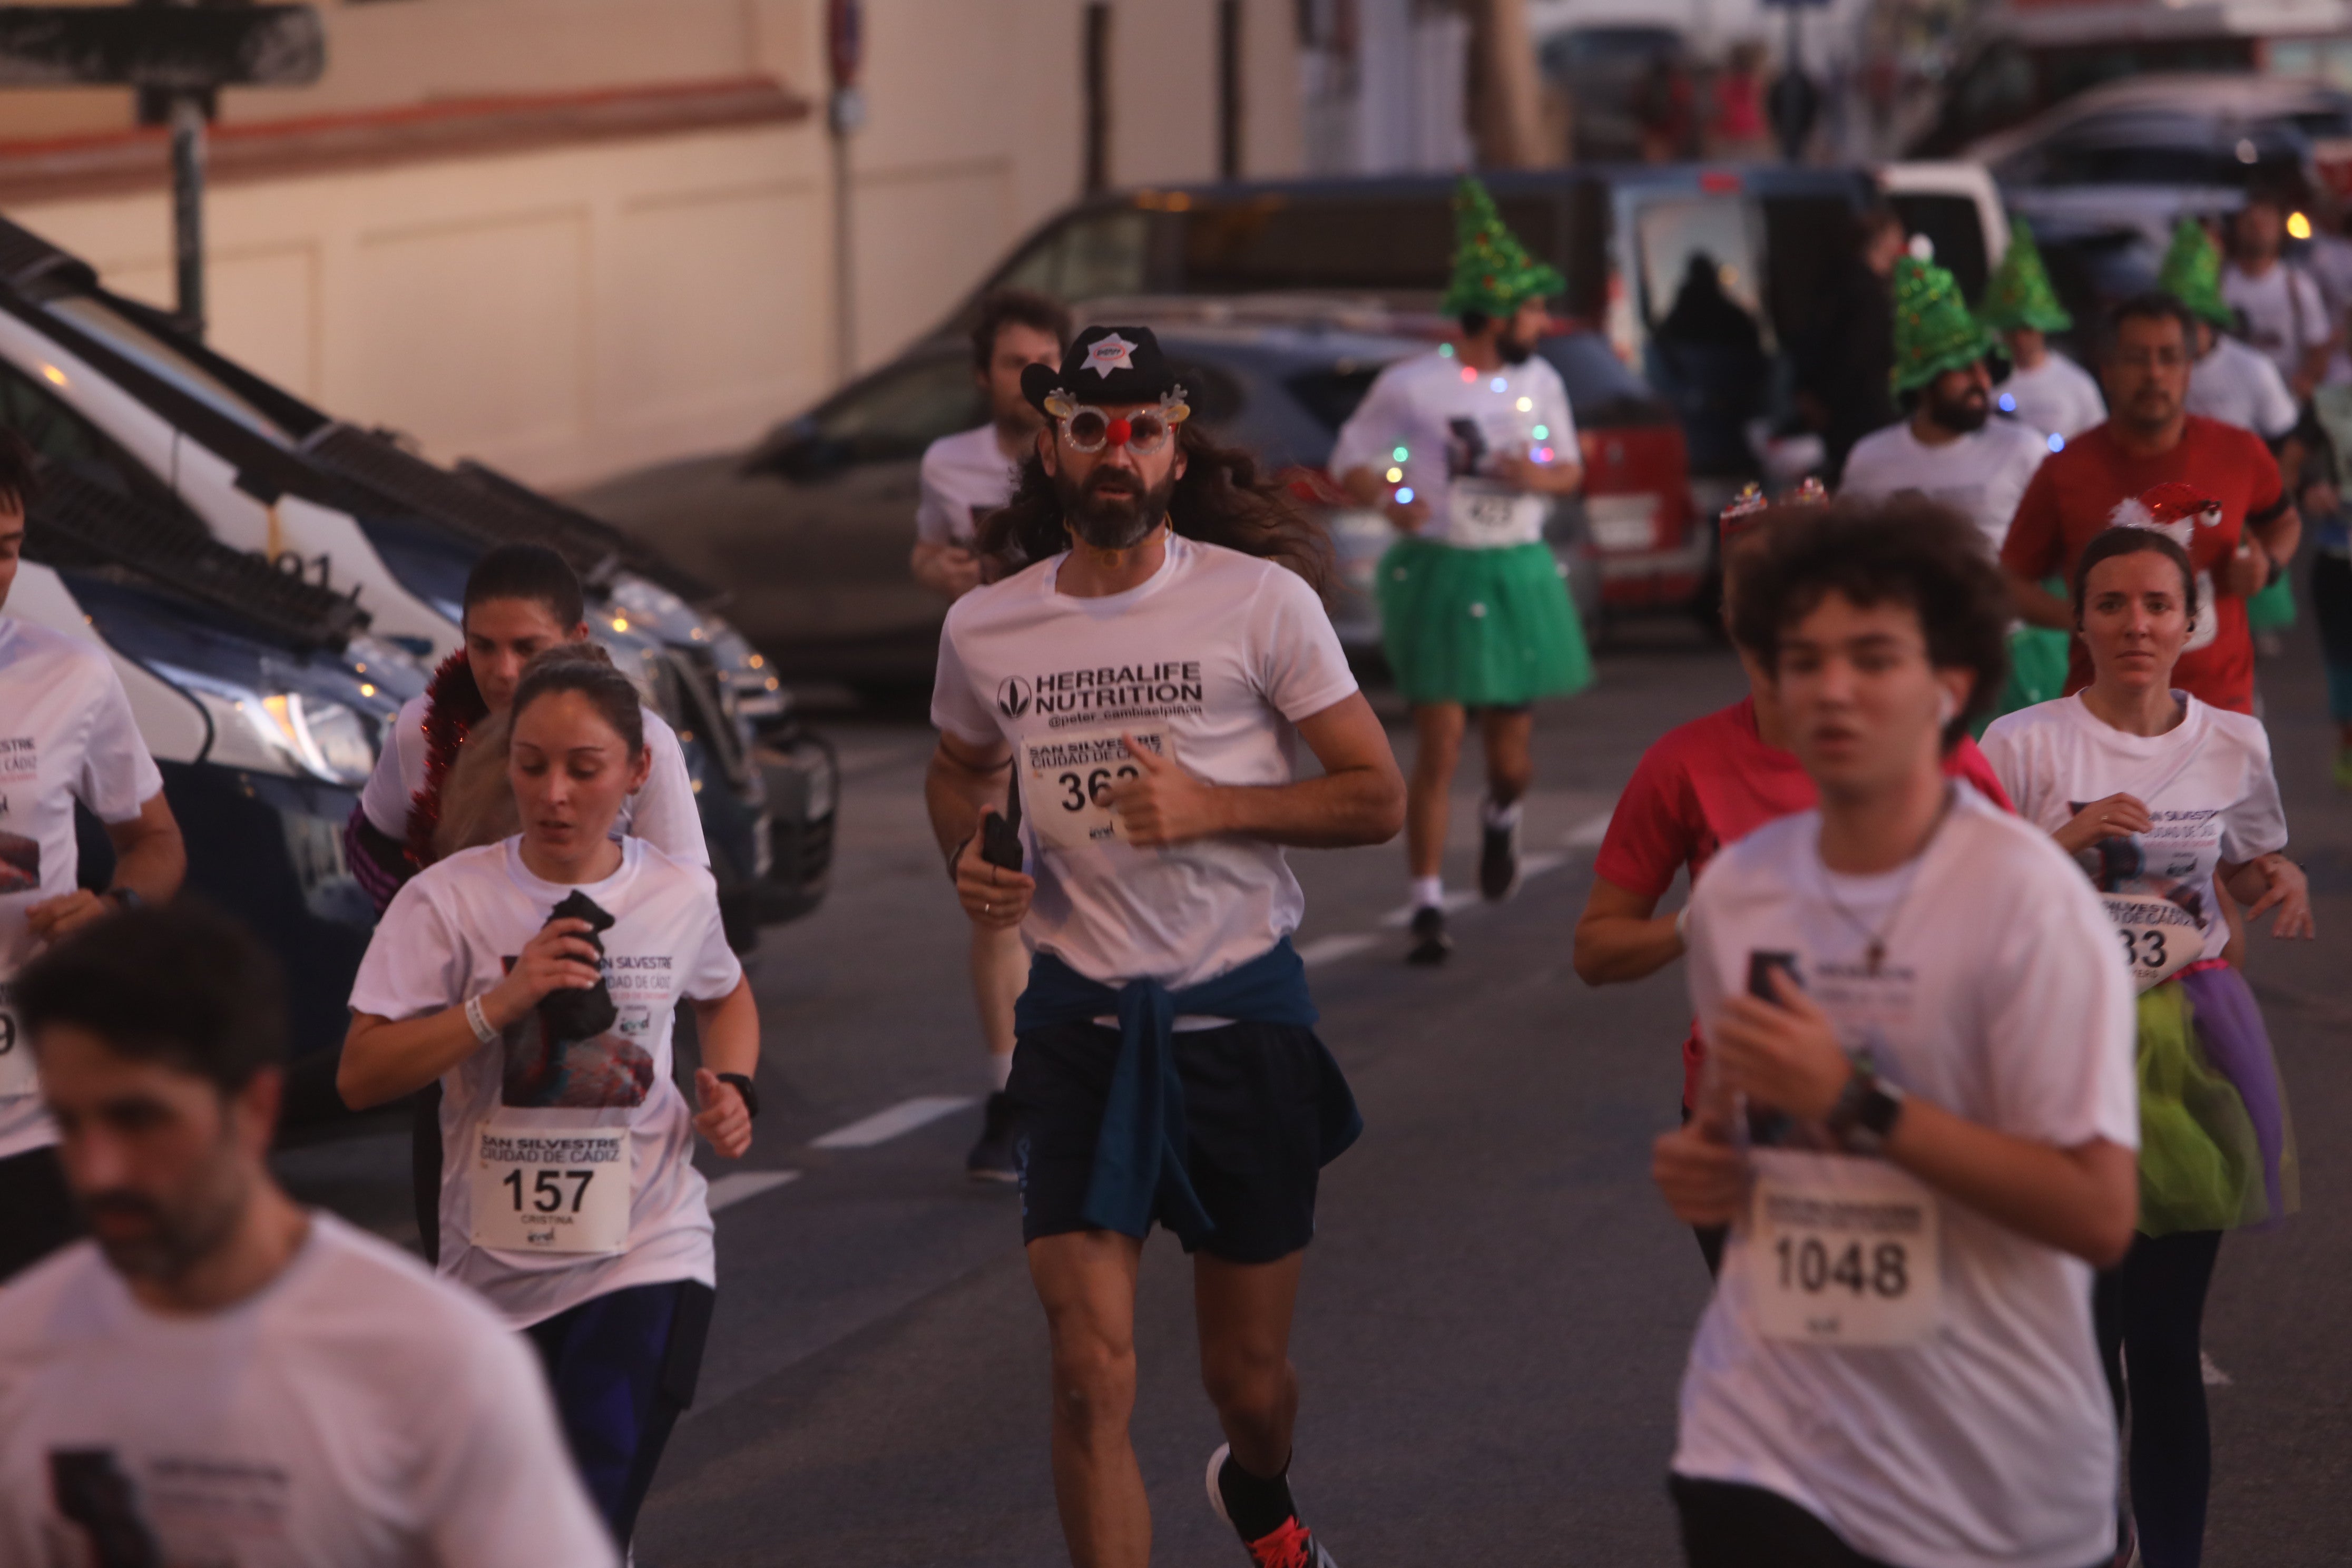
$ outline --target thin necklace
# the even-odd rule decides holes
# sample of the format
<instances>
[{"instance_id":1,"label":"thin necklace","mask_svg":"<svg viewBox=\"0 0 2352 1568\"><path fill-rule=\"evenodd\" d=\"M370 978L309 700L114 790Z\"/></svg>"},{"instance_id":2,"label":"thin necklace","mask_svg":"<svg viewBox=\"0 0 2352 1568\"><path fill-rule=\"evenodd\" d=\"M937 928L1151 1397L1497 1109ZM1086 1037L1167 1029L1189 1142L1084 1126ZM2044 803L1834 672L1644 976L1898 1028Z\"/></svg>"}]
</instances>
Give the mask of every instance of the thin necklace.
<instances>
[{"instance_id":1,"label":"thin necklace","mask_svg":"<svg viewBox=\"0 0 2352 1568\"><path fill-rule=\"evenodd\" d=\"M1947 786L1943 801L1917 854L1911 858L1910 871L1885 920L1874 928L1856 915L1836 894L1832 874L1823 863L1822 888L1834 911L1865 940L1864 957L1867 975L1874 978L1879 974L1885 956L1888 939L1906 905L1923 866L1925 857L1949 809L1953 792Z\"/></svg>"}]
</instances>

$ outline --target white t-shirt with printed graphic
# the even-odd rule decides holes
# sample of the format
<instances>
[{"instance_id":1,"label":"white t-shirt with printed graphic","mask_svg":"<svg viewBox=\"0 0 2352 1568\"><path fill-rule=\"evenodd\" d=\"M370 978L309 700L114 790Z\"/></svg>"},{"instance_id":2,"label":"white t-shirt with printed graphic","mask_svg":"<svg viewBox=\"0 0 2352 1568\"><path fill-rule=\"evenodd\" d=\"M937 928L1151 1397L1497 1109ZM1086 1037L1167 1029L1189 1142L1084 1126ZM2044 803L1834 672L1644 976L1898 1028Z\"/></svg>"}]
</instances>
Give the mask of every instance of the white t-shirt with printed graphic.
<instances>
[{"instance_id":1,"label":"white t-shirt with printed graphic","mask_svg":"<svg viewBox=\"0 0 2352 1568\"><path fill-rule=\"evenodd\" d=\"M919 498L916 521L918 541L974 548L977 518L1007 503L1015 487L1018 470L1014 460L1007 458L999 444L993 422L932 441L922 457L919 471Z\"/></svg>"},{"instance_id":2,"label":"white t-shirt with printed graphic","mask_svg":"<svg viewBox=\"0 0 2352 1568\"><path fill-rule=\"evenodd\" d=\"M140 733L120 679L104 652L95 645L0 615L0 1159L57 1142L57 1132L39 1096L29 1047L6 1006L5 986L40 950L26 917L30 906L74 890L79 868L73 806L78 800L104 824L131 823L163 786L160 773Z\"/></svg>"},{"instance_id":3,"label":"white t-shirt with printed graphic","mask_svg":"<svg viewBox=\"0 0 2352 1568\"><path fill-rule=\"evenodd\" d=\"M641 709L645 740L652 759L646 784L624 801L614 825L615 835L643 837L673 858L708 868L709 858L692 783L676 731L651 708ZM421 694L404 704L362 795L361 807L374 828L397 841L405 841L413 799L425 787L428 756L425 723L430 699Z\"/></svg>"},{"instance_id":4,"label":"white t-shirt with printed graphic","mask_svg":"<svg viewBox=\"0 0 2352 1568\"><path fill-rule=\"evenodd\" d=\"M1844 467L1840 493L1860 497L1881 497L1913 489L1963 514L1978 527L1997 556L2028 483L2050 451L2045 435L2023 424L1995 416L1979 429L1936 447L1920 442L1907 418L1871 433L1854 445Z\"/></svg>"},{"instance_id":5,"label":"white t-shirt with printed graphic","mask_svg":"<svg viewBox=\"0 0 2352 1568\"><path fill-rule=\"evenodd\" d=\"M618 1557L567 1452L539 1364L529 1347L472 1294L434 1279L416 1260L323 1213L312 1213L310 1233L281 1274L248 1300L213 1314L165 1317L141 1305L91 1242L71 1246L0 1289L0 1562L28 1567L116 1562L95 1552L85 1521L121 1540L146 1537L158 1564L230 1568L603 1568Z\"/></svg>"},{"instance_id":6,"label":"white t-shirt with printed graphic","mask_svg":"<svg viewBox=\"0 0 2352 1568\"><path fill-rule=\"evenodd\" d=\"M2275 441L2293 429L2298 417L2295 401L2277 367L2261 353L2228 334L2217 334L2212 350L2193 363L2185 405L2188 412L2249 430L2266 440Z\"/></svg>"},{"instance_id":7,"label":"white t-shirt with printed graphic","mask_svg":"<svg viewBox=\"0 0 2352 1568\"><path fill-rule=\"evenodd\" d=\"M1328 466L1335 476L1367 468L1384 475L1392 468L1402 470L1402 483L1429 506L1429 518L1415 537L1458 543L1454 497L1456 488L1500 489L1488 481L1497 454L1514 449L1564 464L1580 461L1575 424L1565 385L1555 368L1539 356L1491 372L1478 372L1452 355L1433 352L1396 363L1382 371L1339 433ZM1551 498L1537 496L1517 509L1521 521L1508 538L1487 538L1484 542L1538 542Z\"/></svg>"},{"instance_id":8,"label":"white t-shirt with printed graphic","mask_svg":"<svg viewBox=\"0 0 2352 1568\"><path fill-rule=\"evenodd\" d=\"M2327 340L2334 333L2325 300L2316 280L2301 267L2276 260L2259 277L2243 272L2234 262L2224 265L2219 288L2223 300L2244 317L2248 342L2291 380L2309 348Z\"/></svg>"},{"instance_id":9,"label":"white t-shirt with printed graphic","mask_svg":"<svg viewBox=\"0 0 2352 1568\"><path fill-rule=\"evenodd\" d=\"M1682 1384L1675 1474L1765 1488L1809 1510L1862 1554L1916 1568L2081 1568L2112 1551L2117 1440L2092 1328L2089 1265L1938 1195L1942 1315L1929 1340L1912 1347L1861 1349L1795 1343L1763 1336L1757 1306L1763 1268L1745 1225L1736 1229ZM2103 910L2079 871L2043 833L1956 783L1949 814L1920 858L1884 877L1832 877L1819 858L1820 812L1781 818L1723 850L1694 889L1689 917L1691 994L1703 1036L1732 995L1745 994L1751 952L1792 953L1799 980L1835 1022L1849 1050L1868 1044L1877 1071L1906 1091L1984 1127L2053 1147L2137 1142L2133 993ZM1883 933L1885 961L1874 976L1864 959L1870 931Z\"/></svg>"},{"instance_id":10,"label":"white t-shirt with printed graphic","mask_svg":"<svg viewBox=\"0 0 2352 1568\"><path fill-rule=\"evenodd\" d=\"M455 854L421 872L401 889L379 923L355 980L351 1009L396 1021L436 1013L492 990L563 899L583 892L616 920L602 935L602 972L620 1016L613 1029L593 1040L567 1042L551 1060L535 1012L444 1074L440 1117L445 1153L439 1206L440 1272L478 1289L519 1328L625 1287L683 1279L714 1283L714 1253L704 1178L692 1167L692 1111L673 1080L673 1008L679 1000L717 1001L731 994L743 972L725 939L710 879L634 836L621 841L622 865L609 879L575 887L543 881L523 865L519 837ZM518 1137L555 1137L598 1129L628 1129L630 1193L625 1250L614 1255L537 1254L474 1245L473 1165L484 1129Z\"/></svg>"},{"instance_id":11,"label":"white t-shirt with printed graphic","mask_svg":"<svg viewBox=\"0 0 2352 1568\"><path fill-rule=\"evenodd\" d=\"M2046 352L2042 363L2032 369L2016 368L1995 389L1996 400L2005 399L2004 407L2021 426L2070 439L2105 420L2107 413L2100 385L2088 373L2065 355L2053 350Z\"/></svg>"},{"instance_id":12,"label":"white t-shirt with printed graphic","mask_svg":"<svg viewBox=\"0 0 2352 1568\"><path fill-rule=\"evenodd\" d=\"M1055 953L1085 976L1111 985L1147 975L1174 988L1214 977L1264 952L1299 924L1305 900L1279 846L1246 837L1218 837L1153 849L1127 844L1087 803L1088 795L1129 764L1119 734L1160 733L1175 762L1198 777L1223 785L1280 785L1293 781L1297 724L1356 692L1357 684L1317 593L1286 567L1228 549L1170 536L1160 571L1134 590L1086 599L1057 591L1060 554L963 596L950 611L941 639L931 717L938 727L976 746L1010 742L1023 792L1026 864L1038 884L1024 933L1033 949ZM1099 837L1069 831L1093 824Z\"/></svg>"},{"instance_id":13,"label":"white t-shirt with printed graphic","mask_svg":"<svg viewBox=\"0 0 2352 1568\"><path fill-rule=\"evenodd\" d=\"M2086 805L2125 792L2146 805L2155 824L2150 831L2094 845L2075 858L2099 892L2169 900L2194 918L2204 937L2203 956L2219 958L2230 939L2215 871L2220 860L2241 863L2285 847L2287 831L2266 732L2258 719L2210 706L2185 692L2174 692L2186 710L2180 722L2161 735L2139 736L2115 728L2091 713L2079 693L2004 715L1988 729L1981 746L2022 818L2053 834Z\"/></svg>"}]
</instances>

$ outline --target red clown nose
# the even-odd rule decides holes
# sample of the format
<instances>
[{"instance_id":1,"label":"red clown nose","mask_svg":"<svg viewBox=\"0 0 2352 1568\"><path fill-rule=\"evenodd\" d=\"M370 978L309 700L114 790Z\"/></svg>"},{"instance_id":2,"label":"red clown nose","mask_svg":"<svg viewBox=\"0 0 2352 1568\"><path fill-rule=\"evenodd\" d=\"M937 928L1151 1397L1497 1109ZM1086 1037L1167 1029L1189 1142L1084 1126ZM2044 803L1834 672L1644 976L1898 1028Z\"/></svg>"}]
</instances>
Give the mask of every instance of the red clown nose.
<instances>
[{"instance_id":1,"label":"red clown nose","mask_svg":"<svg viewBox=\"0 0 2352 1568\"><path fill-rule=\"evenodd\" d=\"M1129 442L1133 432L1129 421L1125 418L1115 418L1109 421L1106 428L1106 436L1108 443L1117 446L1126 446Z\"/></svg>"}]
</instances>

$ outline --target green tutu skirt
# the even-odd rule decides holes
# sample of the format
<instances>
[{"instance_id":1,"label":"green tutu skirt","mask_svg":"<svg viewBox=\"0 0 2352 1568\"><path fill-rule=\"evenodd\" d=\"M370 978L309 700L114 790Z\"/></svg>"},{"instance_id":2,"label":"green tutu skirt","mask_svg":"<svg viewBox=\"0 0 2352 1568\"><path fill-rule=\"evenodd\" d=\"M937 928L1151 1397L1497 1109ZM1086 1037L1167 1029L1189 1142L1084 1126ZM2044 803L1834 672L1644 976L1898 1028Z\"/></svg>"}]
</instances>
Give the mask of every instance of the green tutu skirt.
<instances>
[{"instance_id":1,"label":"green tutu skirt","mask_svg":"<svg viewBox=\"0 0 2352 1568\"><path fill-rule=\"evenodd\" d=\"M1549 547L1538 542L1496 549L1464 549L1409 537L1391 547L1379 566L1377 584L1384 650L1402 692L1411 703L1507 707L1581 690L1592 682L1593 668L1579 618Z\"/></svg>"},{"instance_id":2,"label":"green tutu skirt","mask_svg":"<svg viewBox=\"0 0 2352 1568\"><path fill-rule=\"evenodd\" d=\"M2211 1060L2200 1036L2193 1002L2184 984L2172 980L2138 996L2137 1062L2140 1096L2139 1232L2153 1237L2186 1231L2223 1230L2260 1224L2272 1216L2262 1144L2241 1092Z\"/></svg>"},{"instance_id":3,"label":"green tutu skirt","mask_svg":"<svg viewBox=\"0 0 2352 1568\"><path fill-rule=\"evenodd\" d=\"M2251 630L2255 633L2286 630L2294 625L2295 609L2290 575L2283 570L2273 583L2246 601L2246 611Z\"/></svg>"}]
</instances>

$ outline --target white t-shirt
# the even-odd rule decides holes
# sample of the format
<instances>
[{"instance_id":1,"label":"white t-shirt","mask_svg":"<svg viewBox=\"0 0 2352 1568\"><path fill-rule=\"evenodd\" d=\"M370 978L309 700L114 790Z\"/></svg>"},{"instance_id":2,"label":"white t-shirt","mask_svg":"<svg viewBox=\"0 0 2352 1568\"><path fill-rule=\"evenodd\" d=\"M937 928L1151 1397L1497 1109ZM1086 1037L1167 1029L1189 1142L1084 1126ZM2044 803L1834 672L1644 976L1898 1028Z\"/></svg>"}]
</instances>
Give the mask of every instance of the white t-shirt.
<instances>
[{"instance_id":1,"label":"white t-shirt","mask_svg":"<svg viewBox=\"0 0 2352 1568\"><path fill-rule=\"evenodd\" d=\"M105 653L95 645L0 615L0 1159L54 1143L57 1133L40 1097L30 1050L7 1007L6 983L36 955L39 946L26 919L30 906L74 890L79 874L73 805L78 799L105 824L130 823L163 787L161 774L138 731L124 689Z\"/></svg>"},{"instance_id":2,"label":"white t-shirt","mask_svg":"<svg viewBox=\"0 0 2352 1568\"><path fill-rule=\"evenodd\" d=\"M2044 434L2018 422L1995 416L1976 431L1932 447L1919 441L1907 418L1874 432L1856 442L1846 461L1840 493L1864 497L1881 497L1913 489L1967 516L1980 531L1997 556L2025 488L2050 450Z\"/></svg>"},{"instance_id":3,"label":"white t-shirt","mask_svg":"<svg viewBox=\"0 0 2352 1568\"><path fill-rule=\"evenodd\" d=\"M2042 363L2032 369L2016 368L1995 390L1996 401L2022 426L2069 440L2105 420L2107 413L2101 388L2095 378L2068 357L2053 350L2047 352Z\"/></svg>"},{"instance_id":4,"label":"white t-shirt","mask_svg":"<svg viewBox=\"0 0 2352 1568\"><path fill-rule=\"evenodd\" d=\"M2214 877L2219 860L2242 863L2284 847L2288 837L2265 730L2256 718L2219 709L2176 690L2186 710L2182 721L2162 735L2138 736L2113 728L2088 710L2080 693L2021 710L1998 719L1983 736L1982 748L2021 817L2050 834L2070 821L2082 806L2119 793L2130 793L2147 805L2156 825L2150 832L2096 844L2075 858L2098 891L2168 900L2193 917L2204 936L2204 957L2220 957L2230 937Z\"/></svg>"},{"instance_id":5,"label":"white t-shirt","mask_svg":"<svg viewBox=\"0 0 2352 1568\"><path fill-rule=\"evenodd\" d=\"M1937 1195L1943 1309L1933 1336L1916 1347L1860 1349L1768 1340L1756 1321L1760 1260L1745 1225L1736 1229L1683 1381L1675 1473L1764 1488L1807 1508L1863 1554L1915 1568L2080 1568L2112 1551L2117 1440L2090 1320L2090 1266ZM2080 872L2044 834L1956 783L1949 816L1918 860L1882 877L1833 879L1819 859L1820 812L1780 818L1724 849L1696 885L1689 910L1691 993L1703 1034L1746 983L1751 952L1791 952L1801 983L1832 1018L1850 1050L1866 1043L1883 1077L1941 1109L2015 1137L2063 1149L2099 1140L2137 1146L2133 993L2103 911ZM1886 958L1878 976L1866 973L1864 929L1883 932Z\"/></svg>"},{"instance_id":6,"label":"white t-shirt","mask_svg":"<svg viewBox=\"0 0 2352 1568\"><path fill-rule=\"evenodd\" d=\"M1391 468L1402 470L1402 483L1429 506L1429 519L1416 537L1444 542L1454 536L1453 494L1463 479L1475 489L1500 452L1517 450L1566 464L1579 461L1576 429L1566 390L1557 371L1540 356L1489 373L1480 373L1451 355L1433 353L1400 361L1382 371L1338 437L1328 468L1337 477L1365 467L1385 475ZM1522 509L1524 520L1507 542L1538 542L1549 498Z\"/></svg>"},{"instance_id":7,"label":"white t-shirt","mask_svg":"<svg viewBox=\"0 0 2352 1568\"><path fill-rule=\"evenodd\" d=\"M676 733L656 712L642 708L645 740L652 757L646 785L624 801L614 832L644 838L672 858L709 868L709 858L693 787ZM422 694L404 703L362 795L362 808L375 829L399 841L405 841L413 797L425 787L428 748L424 726L429 700Z\"/></svg>"},{"instance_id":8,"label":"white t-shirt","mask_svg":"<svg viewBox=\"0 0 2352 1568\"><path fill-rule=\"evenodd\" d=\"M523 866L520 837L463 851L424 869L400 890L377 926L356 978L351 1009L396 1021L438 1012L493 988L562 900L582 891L616 919L602 935L604 976L620 1016L613 1030L593 1040L564 1043L559 1063L551 1063L536 1012L444 1074L440 1119L445 1150L440 1198L440 1272L477 1288L519 1328L628 1286L690 1279L714 1284L714 1253L704 1178L692 1167L692 1111L673 1081L673 1005L682 1000L718 1001L731 993L743 972L725 939L710 879L635 836L622 840L623 864L610 879L575 887L542 881ZM629 1129L630 1199L625 1250L614 1255L539 1254L475 1246L472 1179L478 1140L484 1128L503 1135L546 1138L593 1129Z\"/></svg>"},{"instance_id":9,"label":"white t-shirt","mask_svg":"<svg viewBox=\"0 0 2352 1568\"><path fill-rule=\"evenodd\" d=\"M2347 312L2352 310L2352 242L2340 234L2315 233L2303 258L2303 264L2316 284L2328 307L2330 323L2340 328L2345 324ZM2323 384L2338 385L2352 382L2352 355L2340 344L2331 358Z\"/></svg>"},{"instance_id":10,"label":"white t-shirt","mask_svg":"<svg viewBox=\"0 0 2352 1568\"><path fill-rule=\"evenodd\" d=\"M2259 277L2251 276L2231 262L2221 270L2221 289L2223 301L2242 313L2248 342L2274 364L2284 377L2294 377L2307 349L2330 338L2332 330L2326 307L2317 282L2302 268L2278 260Z\"/></svg>"},{"instance_id":11,"label":"white t-shirt","mask_svg":"<svg viewBox=\"0 0 2352 1568\"><path fill-rule=\"evenodd\" d=\"M973 547L978 517L1004 505L1016 487L1018 468L998 445L996 426L992 423L937 439L924 452L919 469L920 497L916 519L917 535L919 542Z\"/></svg>"},{"instance_id":12,"label":"white t-shirt","mask_svg":"<svg viewBox=\"0 0 2352 1568\"><path fill-rule=\"evenodd\" d=\"M1298 925L1305 900L1279 845L1228 836L1149 849L1111 836L1069 847L1047 847L1068 799L1082 799L1093 775L1129 765L1118 734L1163 731L1175 762L1198 777L1224 785L1280 785L1293 781L1297 724L1356 692L1357 684L1316 592L1287 568L1228 549L1170 536L1160 571L1134 590L1087 599L1057 592L1060 554L965 595L950 610L941 640L931 715L938 727L976 746L1011 742L1022 784L1026 864L1038 884L1024 933L1033 949L1053 952L1087 977L1113 985L1146 976L1175 988L1212 978L1263 953Z\"/></svg>"},{"instance_id":13,"label":"white t-shirt","mask_svg":"<svg viewBox=\"0 0 2352 1568\"><path fill-rule=\"evenodd\" d=\"M0 1289L0 1561L26 1568L133 1561L100 1557L80 1521L147 1535L161 1564L226 1568L593 1568L618 1556L570 1460L539 1365L529 1346L470 1294L436 1280L411 1258L323 1213L312 1213L310 1233L283 1272L254 1297L224 1311L191 1317L161 1316L140 1304L91 1242L75 1244Z\"/></svg>"},{"instance_id":14,"label":"white t-shirt","mask_svg":"<svg viewBox=\"0 0 2352 1568\"><path fill-rule=\"evenodd\" d=\"M2266 356L2232 337L2217 332L2213 349L2192 365L2185 405L2188 412L2250 430L2267 440L2277 440L2294 427L2298 418L2296 405L2279 370Z\"/></svg>"}]
</instances>

